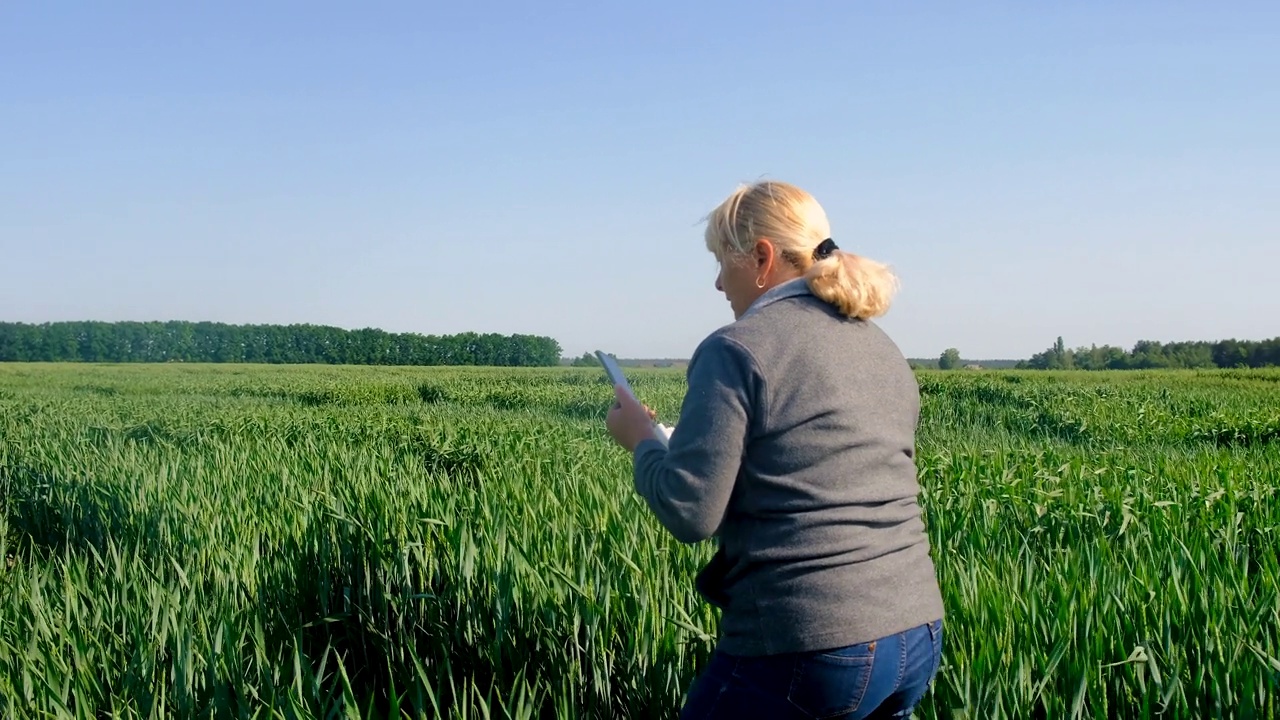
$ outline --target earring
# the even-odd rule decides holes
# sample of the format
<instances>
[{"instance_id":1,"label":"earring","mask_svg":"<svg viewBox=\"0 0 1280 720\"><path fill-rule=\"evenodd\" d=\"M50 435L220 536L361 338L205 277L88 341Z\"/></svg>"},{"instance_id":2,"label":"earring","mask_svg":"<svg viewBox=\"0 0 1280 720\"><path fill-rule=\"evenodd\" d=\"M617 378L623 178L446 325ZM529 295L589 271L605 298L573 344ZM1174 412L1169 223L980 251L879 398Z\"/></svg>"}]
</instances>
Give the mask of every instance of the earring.
<instances>
[{"instance_id":1,"label":"earring","mask_svg":"<svg viewBox=\"0 0 1280 720\"><path fill-rule=\"evenodd\" d=\"M765 284L763 278L758 278L756 282L756 287L759 289L763 289Z\"/></svg>"}]
</instances>

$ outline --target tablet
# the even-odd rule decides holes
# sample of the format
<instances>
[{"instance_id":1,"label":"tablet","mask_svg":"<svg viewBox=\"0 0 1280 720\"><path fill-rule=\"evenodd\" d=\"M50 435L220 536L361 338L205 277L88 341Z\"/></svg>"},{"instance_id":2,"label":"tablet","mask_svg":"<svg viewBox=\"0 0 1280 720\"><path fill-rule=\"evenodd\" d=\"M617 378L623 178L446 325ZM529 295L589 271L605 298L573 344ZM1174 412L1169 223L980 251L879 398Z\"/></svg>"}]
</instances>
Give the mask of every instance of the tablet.
<instances>
[{"instance_id":1,"label":"tablet","mask_svg":"<svg viewBox=\"0 0 1280 720\"><path fill-rule=\"evenodd\" d=\"M596 356L600 361L608 377L615 386L620 386L635 399L635 394L617 362L613 357L600 351L596 351ZM653 424L656 438L665 446L669 445L669 440L674 429L661 424L654 420Z\"/></svg>"},{"instance_id":2,"label":"tablet","mask_svg":"<svg viewBox=\"0 0 1280 720\"><path fill-rule=\"evenodd\" d=\"M621 386L629 394L634 398L634 393L621 369L613 357L601 351L597 350L595 354L600 361L605 371L612 383L616 386Z\"/></svg>"}]
</instances>

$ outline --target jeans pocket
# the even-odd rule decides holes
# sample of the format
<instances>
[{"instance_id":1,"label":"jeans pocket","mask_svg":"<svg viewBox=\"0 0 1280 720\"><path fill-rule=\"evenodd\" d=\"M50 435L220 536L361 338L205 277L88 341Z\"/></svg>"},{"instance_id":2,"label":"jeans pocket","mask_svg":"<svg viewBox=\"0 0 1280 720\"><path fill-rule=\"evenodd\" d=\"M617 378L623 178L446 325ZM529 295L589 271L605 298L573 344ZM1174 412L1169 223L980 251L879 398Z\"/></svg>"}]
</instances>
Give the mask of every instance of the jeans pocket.
<instances>
[{"instance_id":1,"label":"jeans pocket","mask_svg":"<svg viewBox=\"0 0 1280 720\"><path fill-rule=\"evenodd\" d=\"M856 711L864 698L871 678L875 655L875 642L851 646L833 651L801 655L796 661L787 699L796 707L811 718L820 719L842 715Z\"/></svg>"}]
</instances>

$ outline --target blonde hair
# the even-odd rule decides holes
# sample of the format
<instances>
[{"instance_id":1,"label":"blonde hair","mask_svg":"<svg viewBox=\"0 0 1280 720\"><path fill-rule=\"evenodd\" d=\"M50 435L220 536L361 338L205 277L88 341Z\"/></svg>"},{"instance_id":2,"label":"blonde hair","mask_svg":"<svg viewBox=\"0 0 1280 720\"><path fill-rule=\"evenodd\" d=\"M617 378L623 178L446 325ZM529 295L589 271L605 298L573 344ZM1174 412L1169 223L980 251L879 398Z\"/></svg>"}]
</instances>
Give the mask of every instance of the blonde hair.
<instances>
[{"instance_id":1,"label":"blonde hair","mask_svg":"<svg viewBox=\"0 0 1280 720\"><path fill-rule=\"evenodd\" d=\"M832 305L844 316L865 319L878 317L887 313L899 281L889 267L879 262L838 249L825 258L816 261L814 253L819 244L831 237L830 225L824 210L813 196L796 186L778 181L765 181L739 187L708 216L705 238L707 248L722 262L748 257L758 240L767 238L777 249L782 260L802 271L812 294Z\"/></svg>"}]
</instances>

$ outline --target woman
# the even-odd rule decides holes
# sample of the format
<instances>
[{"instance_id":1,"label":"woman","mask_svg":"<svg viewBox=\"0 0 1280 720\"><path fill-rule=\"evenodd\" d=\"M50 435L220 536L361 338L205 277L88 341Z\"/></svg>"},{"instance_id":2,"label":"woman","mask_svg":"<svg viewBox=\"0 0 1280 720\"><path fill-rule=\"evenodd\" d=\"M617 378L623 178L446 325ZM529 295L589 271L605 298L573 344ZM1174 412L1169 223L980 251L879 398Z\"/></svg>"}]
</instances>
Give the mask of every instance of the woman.
<instances>
[{"instance_id":1,"label":"woman","mask_svg":"<svg viewBox=\"0 0 1280 720\"><path fill-rule=\"evenodd\" d=\"M695 543L718 535L719 550L695 580L702 597L722 610L719 640L711 662L690 690L681 718L908 718L936 675L940 659L943 606L919 505L914 446L920 401L915 377L897 346L870 319L886 313L897 282L886 266L836 248L823 208L805 191L783 182L763 182L737 190L710 214L704 239L721 266L716 282L734 310L735 321L708 336L694 352L687 371L688 388L675 429L665 446L654 437L650 410L621 391L606 420L611 436L634 456L634 483L660 522L682 543Z\"/></svg>"}]
</instances>

